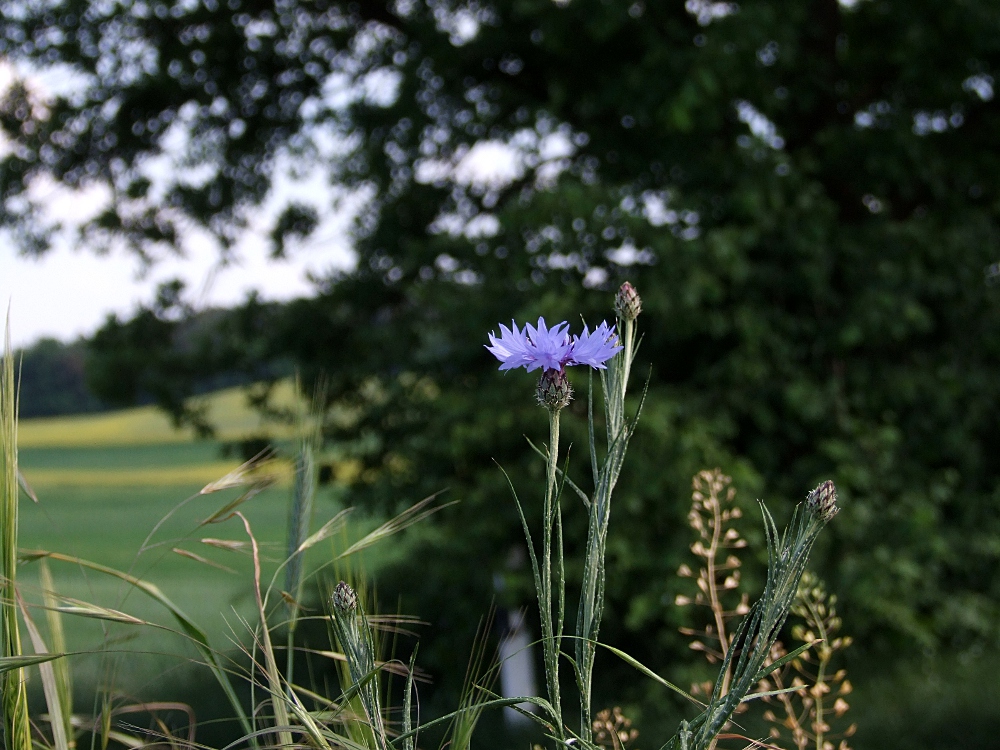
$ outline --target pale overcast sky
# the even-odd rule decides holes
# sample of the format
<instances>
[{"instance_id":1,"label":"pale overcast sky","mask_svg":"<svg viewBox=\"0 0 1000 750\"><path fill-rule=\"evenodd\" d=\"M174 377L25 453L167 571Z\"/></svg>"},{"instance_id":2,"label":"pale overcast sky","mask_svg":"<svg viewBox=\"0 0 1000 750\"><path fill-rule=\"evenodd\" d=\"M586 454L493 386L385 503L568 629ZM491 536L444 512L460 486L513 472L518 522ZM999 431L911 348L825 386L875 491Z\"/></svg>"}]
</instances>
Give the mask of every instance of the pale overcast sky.
<instances>
[{"instance_id":1,"label":"pale overcast sky","mask_svg":"<svg viewBox=\"0 0 1000 750\"><path fill-rule=\"evenodd\" d=\"M135 258L123 252L101 257L88 252L57 248L40 259L20 257L9 242L0 242L0 303L5 308L10 304L11 338L14 348L32 343L44 335L67 341L92 333L111 312L128 316L140 302L150 302L158 283L176 277L184 279L200 307L233 305L242 301L250 290L257 289L265 299L278 300L310 294L313 289L306 277L309 271L321 274L332 267L344 267L350 264L352 256L344 238L313 241L293 252L290 261L268 261L263 247L246 249L239 253L239 261L212 274L218 257L212 248L191 252L188 259L170 259L155 264L145 278L137 278L140 265Z\"/></svg>"},{"instance_id":2,"label":"pale overcast sky","mask_svg":"<svg viewBox=\"0 0 1000 750\"><path fill-rule=\"evenodd\" d=\"M216 268L220 256L214 244L191 235L182 238L188 252L185 258L167 257L159 260L140 278L141 262L123 250L103 256L69 249L68 234L57 232L52 249L40 259L20 257L9 235L0 231L0 314L10 304L11 338L14 347L27 345L46 335L65 341L94 332L111 312L128 317L139 303L152 301L157 285L172 278L183 278L198 307L229 306L242 302L251 290L258 290L265 300L282 300L310 294L314 290L307 278L308 273L323 275L333 268L348 268L354 261L347 234L351 218L363 199L363 195L347 195L330 185L321 164L310 170L298 169L293 177L289 166L280 157L274 166L274 188L262 206L254 208L244 237L237 243L230 266ZM29 196L43 208L42 221L61 224L67 231L99 212L107 203L107 190L98 185L76 191L62 186L43 175L29 185ZM266 237L284 200L291 199L315 207L321 220L313 235L303 243L288 242L289 260L269 261ZM43 98L64 92L75 84L72 74L61 68L48 71L18 71L0 60L0 94L19 75L27 75L35 93ZM155 182L171 173L172 150L167 147L160 160L151 160L147 175ZM324 147L335 152L337 144L331 142ZM333 204L333 197L340 197L339 207ZM7 144L0 142L0 155Z\"/></svg>"}]
</instances>

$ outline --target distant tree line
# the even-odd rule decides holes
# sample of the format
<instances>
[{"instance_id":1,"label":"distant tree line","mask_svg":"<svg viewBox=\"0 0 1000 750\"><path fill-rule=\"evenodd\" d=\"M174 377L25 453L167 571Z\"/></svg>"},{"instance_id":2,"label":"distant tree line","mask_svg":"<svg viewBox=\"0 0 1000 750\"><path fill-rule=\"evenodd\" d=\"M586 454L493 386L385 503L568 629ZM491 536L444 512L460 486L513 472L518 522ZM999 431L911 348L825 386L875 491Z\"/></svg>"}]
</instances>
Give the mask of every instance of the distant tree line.
<instances>
[{"instance_id":1,"label":"distant tree line","mask_svg":"<svg viewBox=\"0 0 1000 750\"><path fill-rule=\"evenodd\" d=\"M30 346L15 352L20 368L19 410L21 419L99 412L108 409L109 405L96 396L87 386L85 367L87 344L82 338L67 344L52 338L42 338Z\"/></svg>"},{"instance_id":2,"label":"distant tree line","mask_svg":"<svg viewBox=\"0 0 1000 750\"><path fill-rule=\"evenodd\" d=\"M158 404L180 422L189 422L207 436L212 428L192 410L188 397L290 375L294 370L285 359L275 359L250 365L253 353L245 349L235 358L225 338L226 329L234 327L241 316L236 312L214 309L195 311L188 307L169 321L163 318L177 306L182 286L177 281L160 287L156 303L150 309L142 309L125 324L112 314L95 334L64 343L48 336L16 352L20 366L20 415L22 419L90 413L140 405ZM134 345L141 340L141 350Z\"/></svg>"}]
</instances>

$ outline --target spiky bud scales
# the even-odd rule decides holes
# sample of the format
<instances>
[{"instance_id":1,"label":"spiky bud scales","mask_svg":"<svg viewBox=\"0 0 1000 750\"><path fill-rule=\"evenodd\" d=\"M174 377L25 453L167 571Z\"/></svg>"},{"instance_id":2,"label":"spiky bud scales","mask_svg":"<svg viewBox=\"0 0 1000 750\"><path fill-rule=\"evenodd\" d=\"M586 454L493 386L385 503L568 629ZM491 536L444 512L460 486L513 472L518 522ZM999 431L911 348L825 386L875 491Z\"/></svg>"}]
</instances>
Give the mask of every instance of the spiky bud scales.
<instances>
[{"instance_id":1,"label":"spiky bud scales","mask_svg":"<svg viewBox=\"0 0 1000 750\"><path fill-rule=\"evenodd\" d=\"M837 504L837 493L833 481L827 480L819 485L807 495L806 504L809 510L824 523L829 522L839 511Z\"/></svg>"},{"instance_id":2,"label":"spiky bud scales","mask_svg":"<svg viewBox=\"0 0 1000 750\"><path fill-rule=\"evenodd\" d=\"M636 290L627 280L621 286L616 294L615 303L615 310L617 315L624 320L629 321L633 321L640 315L642 307L641 299Z\"/></svg>"},{"instance_id":3,"label":"spiky bud scales","mask_svg":"<svg viewBox=\"0 0 1000 750\"><path fill-rule=\"evenodd\" d=\"M344 612L353 612L358 606L357 595L353 588L344 581L340 581L335 588L332 599L334 607L338 610Z\"/></svg>"},{"instance_id":4,"label":"spiky bud scales","mask_svg":"<svg viewBox=\"0 0 1000 750\"><path fill-rule=\"evenodd\" d=\"M538 382L536 393L539 404L553 411L558 411L568 405L572 399L572 389L564 370L545 370Z\"/></svg>"}]
</instances>

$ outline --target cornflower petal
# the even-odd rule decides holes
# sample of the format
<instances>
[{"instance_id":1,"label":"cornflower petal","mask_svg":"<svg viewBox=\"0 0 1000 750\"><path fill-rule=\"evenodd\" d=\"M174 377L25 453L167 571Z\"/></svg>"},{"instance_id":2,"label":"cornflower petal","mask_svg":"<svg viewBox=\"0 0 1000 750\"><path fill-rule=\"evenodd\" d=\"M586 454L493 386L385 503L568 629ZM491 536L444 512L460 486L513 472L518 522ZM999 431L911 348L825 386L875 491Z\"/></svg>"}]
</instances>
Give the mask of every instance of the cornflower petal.
<instances>
[{"instance_id":1,"label":"cornflower petal","mask_svg":"<svg viewBox=\"0 0 1000 750\"><path fill-rule=\"evenodd\" d=\"M572 345L568 332L568 324L564 321L551 328L547 328L544 318L540 317L536 328L527 323L525 329L530 343L529 356L535 360L525 368L530 372L540 367L544 370L562 370L572 355Z\"/></svg>"},{"instance_id":2,"label":"cornflower petal","mask_svg":"<svg viewBox=\"0 0 1000 750\"><path fill-rule=\"evenodd\" d=\"M588 365L597 369L606 369L605 362L624 348L618 344L614 326L609 326L605 320L591 333L586 325L581 335L574 337L572 347L572 357L567 364L574 365Z\"/></svg>"},{"instance_id":3,"label":"cornflower petal","mask_svg":"<svg viewBox=\"0 0 1000 750\"><path fill-rule=\"evenodd\" d=\"M529 352L530 343L527 338L526 333L519 330L513 320L510 329L500 323L501 336L498 340L492 332L487 335L492 345L484 347L501 362L500 370L508 370L523 366L527 367L532 361Z\"/></svg>"}]
</instances>

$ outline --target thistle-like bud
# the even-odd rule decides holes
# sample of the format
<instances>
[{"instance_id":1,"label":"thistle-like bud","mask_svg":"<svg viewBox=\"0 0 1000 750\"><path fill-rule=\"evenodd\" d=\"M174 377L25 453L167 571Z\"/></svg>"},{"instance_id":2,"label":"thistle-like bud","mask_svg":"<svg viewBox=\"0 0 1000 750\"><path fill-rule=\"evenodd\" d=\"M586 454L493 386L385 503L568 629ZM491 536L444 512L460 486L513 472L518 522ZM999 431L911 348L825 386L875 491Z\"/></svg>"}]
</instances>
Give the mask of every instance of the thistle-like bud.
<instances>
[{"instance_id":1,"label":"thistle-like bud","mask_svg":"<svg viewBox=\"0 0 1000 750\"><path fill-rule=\"evenodd\" d=\"M567 406L572 399L572 388L568 381L565 370L546 370L542 375L537 385L536 394L539 404L552 411L558 411Z\"/></svg>"},{"instance_id":2,"label":"thistle-like bud","mask_svg":"<svg viewBox=\"0 0 1000 750\"><path fill-rule=\"evenodd\" d=\"M357 594L350 585L343 581L340 581L335 588L332 599L334 607L341 612L353 612L357 607Z\"/></svg>"},{"instance_id":3,"label":"thistle-like bud","mask_svg":"<svg viewBox=\"0 0 1000 750\"><path fill-rule=\"evenodd\" d=\"M807 495L806 502L807 508L817 517L826 524L839 512L839 508L836 504L837 500L836 489L832 481L827 480L819 485Z\"/></svg>"},{"instance_id":4,"label":"thistle-like bud","mask_svg":"<svg viewBox=\"0 0 1000 750\"><path fill-rule=\"evenodd\" d=\"M629 321L635 320L641 312L641 299L636 290L627 280L621 286L616 294L615 303L615 311L618 316L624 320Z\"/></svg>"}]
</instances>

